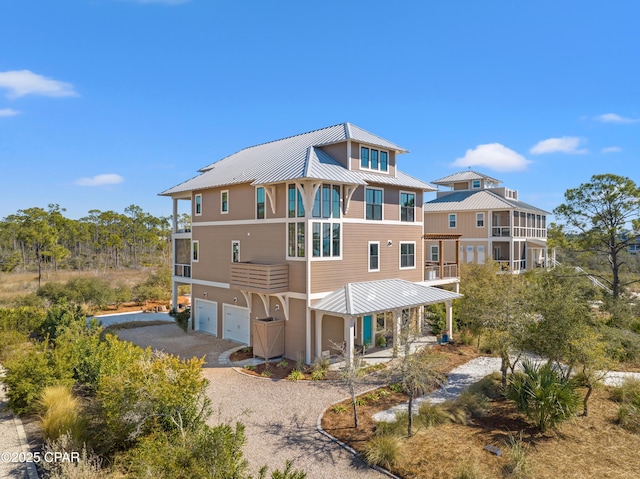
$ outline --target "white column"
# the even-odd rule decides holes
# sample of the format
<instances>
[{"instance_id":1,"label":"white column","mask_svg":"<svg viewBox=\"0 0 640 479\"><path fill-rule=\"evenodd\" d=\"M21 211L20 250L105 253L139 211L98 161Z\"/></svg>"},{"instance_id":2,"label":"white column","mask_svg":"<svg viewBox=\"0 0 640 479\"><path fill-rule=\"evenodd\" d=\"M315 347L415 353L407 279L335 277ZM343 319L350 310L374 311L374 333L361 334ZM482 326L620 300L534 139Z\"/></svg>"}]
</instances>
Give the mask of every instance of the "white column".
<instances>
[{"instance_id":1,"label":"white column","mask_svg":"<svg viewBox=\"0 0 640 479\"><path fill-rule=\"evenodd\" d=\"M396 355L400 345L399 342L400 332L402 317L402 311L399 309L394 310L393 331L393 347L394 355Z\"/></svg>"},{"instance_id":2,"label":"white column","mask_svg":"<svg viewBox=\"0 0 640 479\"><path fill-rule=\"evenodd\" d=\"M345 360L349 362L353 362L354 354L355 322L355 318L352 316L344 316L344 335L346 347L346 356Z\"/></svg>"},{"instance_id":3,"label":"white column","mask_svg":"<svg viewBox=\"0 0 640 479\"><path fill-rule=\"evenodd\" d=\"M174 233L177 232L178 210L178 199L174 198L173 198L173 207L172 230Z\"/></svg>"},{"instance_id":4,"label":"white column","mask_svg":"<svg viewBox=\"0 0 640 479\"><path fill-rule=\"evenodd\" d=\"M316 310L315 315L315 351L317 359L321 359L322 353L322 321L324 314Z\"/></svg>"},{"instance_id":5,"label":"white column","mask_svg":"<svg viewBox=\"0 0 640 479\"><path fill-rule=\"evenodd\" d=\"M178 309L178 284L174 281L172 281L172 298L171 307L177 311Z\"/></svg>"},{"instance_id":6,"label":"white column","mask_svg":"<svg viewBox=\"0 0 640 479\"><path fill-rule=\"evenodd\" d=\"M452 339L453 335L453 326L452 322L453 318L452 304L452 300L447 300L445 301L446 309L446 325L449 338L450 339Z\"/></svg>"}]
</instances>

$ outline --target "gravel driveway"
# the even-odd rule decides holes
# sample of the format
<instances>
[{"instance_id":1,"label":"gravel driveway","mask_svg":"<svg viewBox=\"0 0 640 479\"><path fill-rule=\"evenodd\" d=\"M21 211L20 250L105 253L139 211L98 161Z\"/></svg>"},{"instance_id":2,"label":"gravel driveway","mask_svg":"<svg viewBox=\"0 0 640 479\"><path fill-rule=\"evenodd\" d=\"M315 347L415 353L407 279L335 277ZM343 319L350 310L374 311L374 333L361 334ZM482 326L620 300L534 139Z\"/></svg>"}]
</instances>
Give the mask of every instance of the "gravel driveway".
<instances>
[{"instance_id":1,"label":"gravel driveway","mask_svg":"<svg viewBox=\"0 0 640 479\"><path fill-rule=\"evenodd\" d=\"M219 421L242 422L245 426L247 441L244 451L252 473L256 474L259 468L266 463L271 469L283 467L286 460L291 460L296 468L305 470L308 479L357 479L380 478L386 477L367 466L359 459L317 431L317 419L326 407L345 398L348 394L339 384L326 381L321 382L273 380L247 376L234 368L219 365L218 356L239 344L197 332L185 333L174 324L119 330L118 337L144 347L148 346L184 357L189 357L206 355L206 365L202 373L211 382L208 389L214 411L210 422L214 424Z\"/></svg>"}]
</instances>

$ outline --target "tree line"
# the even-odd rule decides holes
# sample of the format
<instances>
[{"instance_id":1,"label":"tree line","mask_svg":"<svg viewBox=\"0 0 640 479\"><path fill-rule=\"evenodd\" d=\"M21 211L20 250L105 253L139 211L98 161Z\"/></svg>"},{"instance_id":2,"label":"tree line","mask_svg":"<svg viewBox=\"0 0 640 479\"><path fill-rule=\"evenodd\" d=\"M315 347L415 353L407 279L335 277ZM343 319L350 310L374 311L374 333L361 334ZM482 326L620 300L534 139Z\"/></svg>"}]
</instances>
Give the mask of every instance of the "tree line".
<instances>
[{"instance_id":1,"label":"tree line","mask_svg":"<svg viewBox=\"0 0 640 479\"><path fill-rule=\"evenodd\" d=\"M56 204L50 204L47 209L36 207L19 210L0 221L0 272L23 272L37 270L39 280L44 269L65 269L78 270L152 266L166 265L170 263L171 217L157 217L145 212L139 206L131 205L124 209L123 213L91 209L86 216L76 220L64 216L65 209Z\"/></svg>"}]
</instances>

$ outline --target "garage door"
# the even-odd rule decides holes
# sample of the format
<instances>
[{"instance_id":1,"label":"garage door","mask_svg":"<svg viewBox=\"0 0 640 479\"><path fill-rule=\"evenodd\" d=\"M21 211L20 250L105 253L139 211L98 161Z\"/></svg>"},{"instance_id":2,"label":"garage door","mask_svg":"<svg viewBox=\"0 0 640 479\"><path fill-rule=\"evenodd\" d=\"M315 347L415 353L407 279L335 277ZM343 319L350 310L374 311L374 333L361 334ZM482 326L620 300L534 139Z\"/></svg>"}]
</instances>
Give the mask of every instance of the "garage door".
<instances>
[{"instance_id":1,"label":"garage door","mask_svg":"<svg viewBox=\"0 0 640 479\"><path fill-rule=\"evenodd\" d=\"M195 321L197 330L209 333L217 336L217 302L205 301L207 300L195 299L195 315L196 313Z\"/></svg>"},{"instance_id":2,"label":"garage door","mask_svg":"<svg viewBox=\"0 0 640 479\"><path fill-rule=\"evenodd\" d=\"M223 338L233 340L245 344L250 344L250 323L249 310L246 308L224 304L223 309L224 318L223 323Z\"/></svg>"}]
</instances>

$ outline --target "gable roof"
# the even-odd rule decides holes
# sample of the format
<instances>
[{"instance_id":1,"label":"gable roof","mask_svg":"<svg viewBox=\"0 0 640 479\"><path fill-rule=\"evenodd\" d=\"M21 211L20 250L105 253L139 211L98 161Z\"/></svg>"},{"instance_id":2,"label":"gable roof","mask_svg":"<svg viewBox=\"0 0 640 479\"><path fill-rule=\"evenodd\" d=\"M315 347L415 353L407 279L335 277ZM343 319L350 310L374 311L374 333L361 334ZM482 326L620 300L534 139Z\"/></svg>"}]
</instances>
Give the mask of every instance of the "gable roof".
<instances>
[{"instance_id":1,"label":"gable roof","mask_svg":"<svg viewBox=\"0 0 640 479\"><path fill-rule=\"evenodd\" d=\"M253 184L268 184L306 178L361 185L371 182L404 186L430 191L436 190L431 185L396 170L396 176L349 170L328 154L318 147L342 142L350 140L391 150L399 154L409 152L405 149L349 122L336 125L246 148L226 157L199 170L201 174L159 194L166 195L220 186L251 182Z\"/></svg>"},{"instance_id":2,"label":"gable roof","mask_svg":"<svg viewBox=\"0 0 640 479\"><path fill-rule=\"evenodd\" d=\"M437 288L398 279L350 283L329 294L319 301L311 305L311 309L331 314L348 315L356 316L366 314L441 302L462 297L460 294Z\"/></svg>"},{"instance_id":3,"label":"gable roof","mask_svg":"<svg viewBox=\"0 0 640 479\"><path fill-rule=\"evenodd\" d=\"M489 190L479 190L471 191L465 190L463 191L455 191L441 196L423 204L423 211L428 212L458 211L475 210L486 210L509 209L527 210L543 214L551 214L541 209L526 203L505 198Z\"/></svg>"},{"instance_id":4,"label":"gable roof","mask_svg":"<svg viewBox=\"0 0 640 479\"><path fill-rule=\"evenodd\" d=\"M473 171L469 170L456 173L434 181L432 183L445 186L457 182L474 180L479 179L485 179L494 182L499 183L503 183L499 180L480 173Z\"/></svg>"}]
</instances>

